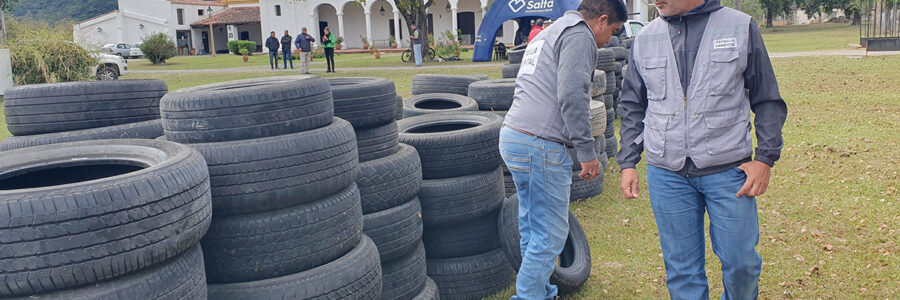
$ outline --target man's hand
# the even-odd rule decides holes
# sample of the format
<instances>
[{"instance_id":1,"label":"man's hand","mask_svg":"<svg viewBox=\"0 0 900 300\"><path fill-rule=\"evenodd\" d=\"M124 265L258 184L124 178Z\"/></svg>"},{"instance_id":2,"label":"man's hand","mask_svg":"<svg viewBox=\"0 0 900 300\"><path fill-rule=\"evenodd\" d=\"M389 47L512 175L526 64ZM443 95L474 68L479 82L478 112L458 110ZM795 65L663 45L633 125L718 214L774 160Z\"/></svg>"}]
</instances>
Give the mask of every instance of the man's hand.
<instances>
[{"instance_id":1,"label":"man's hand","mask_svg":"<svg viewBox=\"0 0 900 300\"><path fill-rule=\"evenodd\" d=\"M584 180L591 180L599 175L600 170L599 169L599 160L595 158L594 160L587 162L581 162L582 169L579 177Z\"/></svg>"},{"instance_id":2,"label":"man's hand","mask_svg":"<svg viewBox=\"0 0 900 300\"><path fill-rule=\"evenodd\" d=\"M628 168L621 171L621 189L625 198L628 199L634 199L639 197L639 179L635 168Z\"/></svg>"},{"instance_id":3,"label":"man's hand","mask_svg":"<svg viewBox=\"0 0 900 300\"><path fill-rule=\"evenodd\" d=\"M752 161L740 165L738 168L742 170L747 175L747 179L741 189L737 192L736 197L741 197L745 195L751 197L759 196L765 193L769 183L771 167L763 162L757 161Z\"/></svg>"}]
</instances>

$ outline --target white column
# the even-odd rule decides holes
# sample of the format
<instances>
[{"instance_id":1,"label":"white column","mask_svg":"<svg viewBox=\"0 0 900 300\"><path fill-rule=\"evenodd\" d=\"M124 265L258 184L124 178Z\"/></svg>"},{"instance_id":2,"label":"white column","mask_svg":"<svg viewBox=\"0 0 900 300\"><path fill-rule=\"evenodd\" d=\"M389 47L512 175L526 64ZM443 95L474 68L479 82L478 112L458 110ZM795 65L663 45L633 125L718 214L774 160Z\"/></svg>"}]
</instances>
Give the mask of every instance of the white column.
<instances>
[{"instance_id":1,"label":"white column","mask_svg":"<svg viewBox=\"0 0 900 300\"><path fill-rule=\"evenodd\" d=\"M457 35L458 23L458 15L457 17L458 8L454 6L452 7L451 8L451 14L452 24L451 31L455 37L456 33Z\"/></svg>"},{"instance_id":2,"label":"white column","mask_svg":"<svg viewBox=\"0 0 900 300\"><path fill-rule=\"evenodd\" d=\"M366 37L369 42L371 46L374 46L374 42L372 39L372 33L371 26L372 28L371 21L371 15L370 11L365 11L366 32Z\"/></svg>"},{"instance_id":3,"label":"white column","mask_svg":"<svg viewBox=\"0 0 900 300\"><path fill-rule=\"evenodd\" d=\"M394 36L398 46L398 48L402 48L403 46L403 41L401 38L400 39L402 30L400 27L400 19L399 10L394 10L393 12L394 18L395 36Z\"/></svg>"},{"instance_id":4,"label":"white column","mask_svg":"<svg viewBox=\"0 0 900 300\"><path fill-rule=\"evenodd\" d=\"M344 37L344 17L343 19L344 14L342 12L338 12L337 14L338 20L338 32L337 30L338 35L337 36L343 37L345 40L346 42L347 37Z\"/></svg>"}]
</instances>

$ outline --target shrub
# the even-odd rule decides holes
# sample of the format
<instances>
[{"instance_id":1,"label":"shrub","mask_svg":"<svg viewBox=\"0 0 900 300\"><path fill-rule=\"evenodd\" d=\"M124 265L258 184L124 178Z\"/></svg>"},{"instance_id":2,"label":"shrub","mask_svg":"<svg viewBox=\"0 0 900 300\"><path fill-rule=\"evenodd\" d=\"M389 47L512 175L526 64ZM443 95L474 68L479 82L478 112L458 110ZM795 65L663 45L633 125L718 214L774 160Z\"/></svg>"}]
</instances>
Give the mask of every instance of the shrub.
<instances>
[{"instance_id":1,"label":"shrub","mask_svg":"<svg viewBox=\"0 0 900 300\"><path fill-rule=\"evenodd\" d=\"M2 48L10 48L10 53L14 84L18 85L74 81L91 80L95 78L92 68L98 66L98 59L94 56L95 52L90 51L72 42L72 33L71 26L64 24L53 26L43 22L33 21L18 22L8 17L7 22L7 38Z\"/></svg>"},{"instance_id":2,"label":"shrub","mask_svg":"<svg viewBox=\"0 0 900 300\"><path fill-rule=\"evenodd\" d=\"M234 40L227 43L227 48L229 52L236 55L241 54L241 49L246 49L249 54L255 53L257 46L254 41Z\"/></svg>"},{"instance_id":3,"label":"shrub","mask_svg":"<svg viewBox=\"0 0 900 300\"><path fill-rule=\"evenodd\" d=\"M166 60L177 55L177 53L174 41L167 35L163 33L155 33L143 39L143 43L140 47L146 58L153 64L164 64Z\"/></svg>"}]
</instances>

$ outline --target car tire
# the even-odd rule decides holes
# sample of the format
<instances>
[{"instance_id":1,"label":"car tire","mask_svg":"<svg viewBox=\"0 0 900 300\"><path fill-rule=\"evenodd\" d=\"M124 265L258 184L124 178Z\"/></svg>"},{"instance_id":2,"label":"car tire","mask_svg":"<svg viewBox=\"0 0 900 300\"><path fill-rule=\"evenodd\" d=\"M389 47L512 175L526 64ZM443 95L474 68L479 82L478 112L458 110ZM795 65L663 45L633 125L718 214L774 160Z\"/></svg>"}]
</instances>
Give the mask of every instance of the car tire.
<instances>
[{"instance_id":1,"label":"car tire","mask_svg":"<svg viewBox=\"0 0 900 300\"><path fill-rule=\"evenodd\" d=\"M383 280L382 289L382 300L412 300L426 288L428 279L427 274L426 253L424 247L420 241L413 251L389 262L382 262L382 276Z\"/></svg>"},{"instance_id":2,"label":"car tire","mask_svg":"<svg viewBox=\"0 0 900 300\"><path fill-rule=\"evenodd\" d=\"M8 137L0 141L0 151L5 151L41 145L90 140L109 139L153 139L163 135L160 119L120 125L56 133L52 133L26 136L18 136Z\"/></svg>"},{"instance_id":3,"label":"car tire","mask_svg":"<svg viewBox=\"0 0 900 300\"><path fill-rule=\"evenodd\" d=\"M168 140L181 143L204 143L232 141L268 137L295 133L319 128L330 124L334 115L332 96L328 80L313 76L285 76L242 80L206 85L183 89L169 93L163 98L160 104L163 127Z\"/></svg>"},{"instance_id":4,"label":"car tire","mask_svg":"<svg viewBox=\"0 0 900 300\"><path fill-rule=\"evenodd\" d=\"M572 175L572 183L570 187L570 194L569 201L572 202L583 201L602 194L604 187L604 173L601 173L596 177L591 180L587 180L581 179L579 175L581 171L574 171ZM608 157L598 157L600 161L608 161ZM605 172L605 163L601 165L601 172ZM603 155L605 152L601 152Z\"/></svg>"},{"instance_id":5,"label":"car tire","mask_svg":"<svg viewBox=\"0 0 900 300\"><path fill-rule=\"evenodd\" d=\"M603 136L607 138L616 136L615 135L615 128L614 124L615 118L615 112L611 107L607 107L605 114L607 125L603 133Z\"/></svg>"},{"instance_id":6,"label":"car tire","mask_svg":"<svg viewBox=\"0 0 900 300\"><path fill-rule=\"evenodd\" d=\"M418 198L414 198L401 205L385 210L369 214L363 215L363 232L373 240L378 248L381 261L392 261L413 251L416 246L420 243L423 235L423 230L421 208Z\"/></svg>"},{"instance_id":7,"label":"car tire","mask_svg":"<svg viewBox=\"0 0 900 300\"><path fill-rule=\"evenodd\" d=\"M432 93L448 93L466 96L468 91L468 86L474 82L488 79L483 77L475 75L471 76L448 75L428 74L417 74L412 79L411 89L413 95L418 95Z\"/></svg>"},{"instance_id":8,"label":"car tire","mask_svg":"<svg viewBox=\"0 0 900 300\"><path fill-rule=\"evenodd\" d=\"M604 48L599 48L601 49L597 49L597 55L598 59L595 66L595 69L600 70L605 72L609 72L614 70L615 54L613 50Z\"/></svg>"},{"instance_id":9,"label":"car tire","mask_svg":"<svg viewBox=\"0 0 900 300\"><path fill-rule=\"evenodd\" d=\"M469 220L465 222L448 226L425 228L422 240L425 246L427 255L429 259L449 258L471 256L490 251L501 247L499 240L497 224L497 215L499 208L485 215ZM502 196L498 194L497 197Z\"/></svg>"},{"instance_id":10,"label":"car tire","mask_svg":"<svg viewBox=\"0 0 900 300\"><path fill-rule=\"evenodd\" d=\"M505 64L501 66L501 77L505 79L508 78L517 78L517 75L520 68L520 63L508 63L510 64Z\"/></svg>"},{"instance_id":11,"label":"car tire","mask_svg":"<svg viewBox=\"0 0 900 300\"><path fill-rule=\"evenodd\" d=\"M487 252L472 256L442 259L427 259L428 276L433 279L438 287L441 299L448 300L461 300L480 299L494 294L510 286L514 281L514 273L502 248L498 248Z\"/></svg>"},{"instance_id":12,"label":"car tire","mask_svg":"<svg viewBox=\"0 0 900 300\"><path fill-rule=\"evenodd\" d=\"M473 99L467 96L445 93L432 93L430 94L424 94L413 96L405 101L403 105L403 117L407 118L425 114L444 112L469 111L478 111L478 103Z\"/></svg>"},{"instance_id":13,"label":"car tire","mask_svg":"<svg viewBox=\"0 0 900 300\"><path fill-rule=\"evenodd\" d=\"M206 232L212 218L207 166L200 154L186 146L162 141L129 139L86 141L32 147L4 152L0 176L0 203L4 203L3 220L0 230L4 246L0 248L0 268L3 272L0 297L31 295L84 286L113 279L151 267L195 247Z\"/></svg>"},{"instance_id":14,"label":"car tire","mask_svg":"<svg viewBox=\"0 0 900 300\"><path fill-rule=\"evenodd\" d=\"M597 159L601 162L607 158L598 156L603 153L605 149L605 142L604 137L595 137L594 146L595 153L597 154ZM579 171L582 169L580 159L577 154L577 151L573 148L566 149L573 160L572 167L572 171Z\"/></svg>"},{"instance_id":15,"label":"car tire","mask_svg":"<svg viewBox=\"0 0 900 300\"><path fill-rule=\"evenodd\" d=\"M277 210L259 213L228 216L215 216L207 234L202 240L208 283L224 283L245 282L278 277L309 270L323 265L338 258L349 251L358 244L362 227L362 213L359 202L359 192L354 184L342 191L318 201Z\"/></svg>"},{"instance_id":16,"label":"car tire","mask_svg":"<svg viewBox=\"0 0 900 300\"><path fill-rule=\"evenodd\" d=\"M590 109L590 127L592 136L598 136L602 135L606 131L607 119L607 111L606 107L603 102L595 101L590 101L589 105Z\"/></svg>"},{"instance_id":17,"label":"car tire","mask_svg":"<svg viewBox=\"0 0 900 300\"><path fill-rule=\"evenodd\" d=\"M440 300L440 293L434 280L429 277L426 277L426 283L422 290L412 299L414 300Z\"/></svg>"},{"instance_id":18,"label":"car tire","mask_svg":"<svg viewBox=\"0 0 900 300\"><path fill-rule=\"evenodd\" d=\"M606 93L606 72L598 70L594 70L593 75L592 81L591 96L592 98L596 98L601 97L602 94Z\"/></svg>"},{"instance_id":19,"label":"car tire","mask_svg":"<svg viewBox=\"0 0 900 300\"><path fill-rule=\"evenodd\" d=\"M96 76L98 81L113 81L118 79L120 75L118 69L108 65L104 65L99 67Z\"/></svg>"},{"instance_id":20,"label":"car tire","mask_svg":"<svg viewBox=\"0 0 900 300\"><path fill-rule=\"evenodd\" d=\"M628 51L629 50L624 47L619 46L610 48L614 51L614 56L616 61L623 61L627 59L628 55Z\"/></svg>"},{"instance_id":21,"label":"car tire","mask_svg":"<svg viewBox=\"0 0 900 300\"><path fill-rule=\"evenodd\" d=\"M608 158L612 158L617 156L618 150L618 141L617 141L615 136L611 137L606 139L606 151Z\"/></svg>"},{"instance_id":22,"label":"car tire","mask_svg":"<svg viewBox=\"0 0 900 300\"><path fill-rule=\"evenodd\" d=\"M616 75L614 71L607 71L607 84L606 93L612 95L616 94L618 91L616 83ZM615 63L613 63L613 68L615 68ZM611 107L613 106L607 106L607 108Z\"/></svg>"},{"instance_id":23,"label":"car tire","mask_svg":"<svg viewBox=\"0 0 900 300\"><path fill-rule=\"evenodd\" d=\"M528 45L524 44L522 45L516 46L512 48L507 51L508 61L509 64L517 64L521 63L525 51Z\"/></svg>"},{"instance_id":24,"label":"car tire","mask_svg":"<svg viewBox=\"0 0 900 300\"><path fill-rule=\"evenodd\" d=\"M405 203L419 194L422 178L421 164L416 149L406 144L400 144L397 153L386 157L362 163L359 167L359 176L356 182L359 186L363 213L368 214L385 210Z\"/></svg>"},{"instance_id":25,"label":"car tire","mask_svg":"<svg viewBox=\"0 0 900 300\"><path fill-rule=\"evenodd\" d=\"M560 265L555 266L550 278L550 284L556 284L561 294L565 294L573 292L583 285L590 278L591 264L590 246L587 238L574 213L569 210L569 228L568 237L564 248L560 256ZM507 258L513 269L518 270L522 261L520 246L520 236L518 230L518 196L510 196L505 201L498 220L503 247Z\"/></svg>"},{"instance_id":26,"label":"car tire","mask_svg":"<svg viewBox=\"0 0 900 300\"><path fill-rule=\"evenodd\" d=\"M364 77L346 77L344 78L329 78L334 101L334 115L351 123L356 130L363 130L388 124L394 121L396 106L395 102L397 95L393 81L384 78Z\"/></svg>"},{"instance_id":27,"label":"car tire","mask_svg":"<svg viewBox=\"0 0 900 300\"><path fill-rule=\"evenodd\" d=\"M465 224L470 220L485 216L498 210L504 198L503 174L501 167L488 172L442 179L422 180L419 197L422 207L422 214L425 227L431 228L442 227L452 227L459 224Z\"/></svg>"},{"instance_id":28,"label":"car tire","mask_svg":"<svg viewBox=\"0 0 900 300\"><path fill-rule=\"evenodd\" d=\"M318 129L286 135L235 141L212 143L188 144L203 154L209 166L215 216L223 216L276 210L315 201L343 190L356 181L359 171L356 144L352 127L347 121L335 117L331 124Z\"/></svg>"},{"instance_id":29,"label":"car tire","mask_svg":"<svg viewBox=\"0 0 900 300\"><path fill-rule=\"evenodd\" d=\"M399 136L396 122L391 122L385 125L362 130L355 130L358 151L359 161L364 162L379 159L393 154L398 151Z\"/></svg>"},{"instance_id":30,"label":"car tire","mask_svg":"<svg viewBox=\"0 0 900 300\"><path fill-rule=\"evenodd\" d=\"M416 148L421 158L423 178L428 179L446 178L488 172L498 167L501 163L499 151L499 132L503 118L490 112L450 112L422 115L397 121L400 132L400 141Z\"/></svg>"},{"instance_id":31,"label":"car tire","mask_svg":"<svg viewBox=\"0 0 900 300\"><path fill-rule=\"evenodd\" d=\"M515 84L516 80L511 78L493 80L486 80L475 82L469 85L468 96L475 100L478 104L478 109L485 111L503 111L508 110L512 105L515 89Z\"/></svg>"},{"instance_id":32,"label":"car tire","mask_svg":"<svg viewBox=\"0 0 900 300\"><path fill-rule=\"evenodd\" d=\"M119 81L99 81L25 85L12 88L6 91L4 103L7 128L12 135L19 136L53 133L112 126L158 119L160 98L168 91L167 85L159 80L123 80Z\"/></svg>"},{"instance_id":33,"label":"car tire","mask_svg":"<svg viewBox=\"0 0 900 300\"><path fill-rule=\"evenodd\" d=\"M209 299L234 300L253 299L258 300L305 299L348 299L371 300L381 299L382 275L377 249L371 239L363 235L358 244L349 252L337 259L322 266L309 270L279 277L256 281L225 284L208 284Z\"/></svg>"}]
</instances>

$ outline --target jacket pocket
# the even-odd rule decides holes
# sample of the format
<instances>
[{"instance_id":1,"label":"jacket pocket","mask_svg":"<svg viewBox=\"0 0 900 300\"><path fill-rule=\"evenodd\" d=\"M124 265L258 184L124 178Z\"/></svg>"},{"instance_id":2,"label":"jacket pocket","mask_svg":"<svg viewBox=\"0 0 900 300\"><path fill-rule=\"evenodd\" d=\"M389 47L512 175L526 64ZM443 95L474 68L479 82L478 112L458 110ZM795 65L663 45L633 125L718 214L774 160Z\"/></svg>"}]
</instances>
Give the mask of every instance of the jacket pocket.
<instances>
[{"instance_id":1,"label":"jacket pocket","mask_svg":"<svg viewBox=\"0 0 900 300\"><path fill-rule=\"evenodd\" d=\"M740 148L747 147L749 134L749 112L745 112L741 106L735 108L723 110L706 112L702 113L702 119L707 131L704 135L705 142L708 154L713 155L721 154Z\"/></svg>"},{"instance_id":2,"label":"jacket pocket","mask_svg":"<svg viewBox=\"0 0 900 300\"><path fill-rule=\"evenodd\" d=\"M644 147L648 155L663 157L665 153L666 143L666 134L670 126L674 124L671 115L665 115L648 112L643 121L644 125L643 138Z\"/></svg>"},{"instance_id":3,"label":"jacket pocket","mask_svg":"<svg viewBox=\"0 0 900 300\"><path fill-rule=\"evenodd\" d=\"M664 100L666 96L666 76L667 57L647 57L641 60L642 68L642 76L647 89L647 94L648 100L658 101L660 100Z\"/></svg>"},{"instance_id":4,"label":"jacket pocket","mask_svg":"<svg viewBox=\"0 0 900 300\"><path fill-rule=\"evenodd\" d=\"M735 50L727 50L723 51L714 51L710 53L710 65L708 69L709 75L709 90L711 96L720 96L731 95L735 93L736 89L743 88L743 86L737 87L737 76L742 76L743 72L738 70L739 65L738 60L739 56L739 52Z\"/></svg>"}]
</instances>

